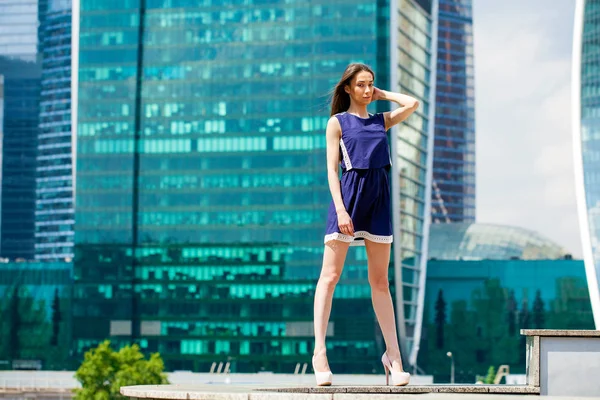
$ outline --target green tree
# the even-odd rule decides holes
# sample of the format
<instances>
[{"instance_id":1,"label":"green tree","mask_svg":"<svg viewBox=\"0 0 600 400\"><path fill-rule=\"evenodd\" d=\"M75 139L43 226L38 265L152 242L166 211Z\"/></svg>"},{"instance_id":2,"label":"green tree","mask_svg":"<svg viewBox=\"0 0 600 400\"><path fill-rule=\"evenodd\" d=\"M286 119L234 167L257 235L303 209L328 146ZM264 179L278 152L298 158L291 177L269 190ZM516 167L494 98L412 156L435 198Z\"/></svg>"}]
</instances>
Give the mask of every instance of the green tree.
<instances>
[{"instance_id":1,"label":"green tree","mask_svg":"<svg viewBox=\"0 0 600 400\"><path fill-rule=\"evenodd\" d=\"M588 289L585 278L565 277L556 280L556 298L550 302L549 312L547 312L547 319L545 327L551 329L594 329L594 326Z\"/></svg>"},{"instance_id":2,"label":"green tree","mask_svg":"<svg viewBox=\"0 0 600 400\"><path fill-rule=\"evenodd\" d=\"M496 348L501 351L495 353L495 358L489 361L494 365L503 364L508 364L512 370L514 368L519 364L519 356L521 351L519 348L520 336L517 332L518 326L518 305L513 288L508 291L508 297L506 301L506 318L508 328L503 331L502 337L498 338L496 344ZM501 325L501 320L497 322Z\"/></svg>"},{"instance_id":3,"label":"green tree","mask_svg":"<svg viewBox=\"0 0 600 400\"><path fill-rule=\"evenodd\" d=\"M490 366L488 370L488 372L484 382L486 384L493 384L495 379L496 373L494 366Z\"/></svg>"},{"instance_id":4,"label":"green tree","mask_svg":"<svg viewBox=\"0 0 600 400\"><path fill-rule=\"evenodd\" d=\"M435 305L435 314L436 336L436 348L441 350L444 346L444 327L446 323L446 303L443 297L443 291L440 289L438 293L438 298Z\"/></svg>"},{"instance_id":5,"label":"green tree","mask_svg":"<svg viewBox=\"0 0 600 400\"><path fill-rule=\"evenodd\" d=\"M138 345L126 346L115 352L110 346L110 341L106 340L97 347L85 353L84 361L75 374L76 378L81 384L83 388L75 390L75 400L108 400L127 399L118 392L122 386L168 384L164 369L164 362L158 353L151 354L148 360L145 359Z\"/></svg>"},{"instance_id":6,"label":"green tree","mask_svg":"<svg viewBox=\"0 0 600 400\"><path fill-rule=\"evenodd\" d=\"M10 328L9 335L9 344L8 349L9 353L8 356L11 361L19 357L20 353L19 346L20 345L19 338L19 333L21 326L20 309L20 301L19 297L20 287L18 284L13 290L11 301L9 307L9 318L10 322L9 324Z\"/></svg>"},{"instance_id":7,"label":"green tree","mask_svg":"<svg viewBox=\"0 0 600 400\"><path fill-rule=\"evenodd\" d=\"M535 297L532 309L532 313L533 325L534 329L544 329L545 317L544 303L541 297L541 291L538 289L536 293L536 297Z\"/></svg>"},{"instance_id":8,"label":"green tree","mask_svg":"<svg viewBox=\"0 0 600 400\"><path fill-rule=\"evenodd\" d=\"M516 335L517 318L517 302L515 296L514 290L510 289L509 296L507 302L507 314L508 330L508 334L512 337Z\"/></svg>"},{"instance_id":9,"label":"green tree","mask_svg":"<svg viewBox=\"0 0 600 400\"><path fill-rule=\"evenodd\" d=\"M526 294L523 297L521 310L519 314L519 329L529 329L530 325L530 316L527 297ZM522 335L520 336L519 351L520 349L519 356L519 365L525 365L526 360L526 356L525 351L522 350L526 348L526 336Z\"/></svg>"},{"instance_id":10,"label":"green tree","mask_svg":"<svg viewBox=\"0 0 600 400\"><path fill-rule=\"evenodd\" d=\"M20 290L18 311L19 309L19 316L18 338L19 348L19 358L29 360L40 360L45 364L47 359L51 334L51 326L49 317L47 312L48 308L44 299L36 299L27 286L23 286Z\"/></svg>"},{"instance_id":11,"label":"green tree","mask_svg":"<svg viewBox=\"0 0 600 400\"><path fill-rule=\"evenodd\" d=\"M449 370L448 365L448 358L445 353L451 349L457 362L456 365L456 382L464 382L472 379L475 374L476 359L475 358L476 328L475 324L474 313L468 309L467 301L462 300L458 300L450 303L450 321L446 328L446 348L439 351L440 356L436 361L447 378Z\"/></svg>"},{"instance_id":12,"label":"green tree","mask_svg":"<svg viewBox=\"0 0 600 400\"><path fill-rule=\"evenodd\" d=\"M62 314L60 309L60 305L59 290L55 288L55 294L51 308L52 310L52 336L50 342L51 346L57 346L59 341L58 339L60 330L60 324L62 320Z\"/></svg>"},{"instance_id":13,"label":"green tree","mask_svg":"<svg viewBox=\"0 0 600 400\"><path fill-rule=\"evenodd\" d=\"M477 336L474 343L478 353L477 360L481 367L481 363L486 363L483 365L496 364L504 361L505 351L499 345L503 338L508 335L505 322L507 294L506 289L502 287L498 278L484 280L482 289L475 289L472 294L472 302L477 325Z\"/></svg>"},{"instance_id":14,"label":"green tree","mask_svg":"<svg viewBox=\"0 0 600 400\"><path fill-rule=\"evenodd\" d=\"M44 362L49 358L48 345L50 338L50 326L47 320L46 304L44 300L37 300L31 293L27 286L17 283L8 291L4 299L5 306L1 316L2 322L0 329L0 337L7 340L0 340L0 359L11 360L23 359L28 360L40 360Z\"/></svg>"},{"instance_id":15,"label":"green tree","mask_svg":"<svg viewBox=\"0 0 600 400\"><path fill-rule=\"evenodd\" d=\"M486 376L478 375L476 375L476 381L477 383L488 384L493 384L495 379L496 373L494 366L490 366L488 370L488 372Z\"/></svg>"}]
</instances>

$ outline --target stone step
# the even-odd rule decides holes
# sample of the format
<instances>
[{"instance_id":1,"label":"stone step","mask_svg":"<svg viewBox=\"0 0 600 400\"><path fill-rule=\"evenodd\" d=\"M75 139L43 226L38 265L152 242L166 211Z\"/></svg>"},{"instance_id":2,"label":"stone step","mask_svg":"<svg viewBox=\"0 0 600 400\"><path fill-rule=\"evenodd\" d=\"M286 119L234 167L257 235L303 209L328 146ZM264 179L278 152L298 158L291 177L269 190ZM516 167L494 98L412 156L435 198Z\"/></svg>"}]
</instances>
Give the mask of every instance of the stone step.
<instances>
[{"instance_id":1,"label":"stone step","mask_svg":"<svg viewBox=\"0 0 600 400\"><path fill-rule=\"evenodd\" d=\"M521 334L527 336L526 363L527 385L539 387L541 396L572 396L595 397L600 396L600 338L600 330L521 330Z\"/></svg>"},{"instance_id":2,"label":"stone step","mask_svg":"<svg viewBox=\"0 0 600 400\"><path fill-rule=\"evenodd\" d=\"M409 385L401 387L389 386L343 386L315 387L288 387L264 389L260 389L260 391L271 391L291 393L503 393L526 394L539 394L539 387L524 385L490 385L480 384L472 385L456 384L452 385L444 384L434 384L432 385Z\"/></svg>"},{"instance_id":3,"label":"stone step","mask_svg":"<svg viewBox=\"0 0 600 400\"><path fill-rule=\"evenodd\" d=\"M462 393L489 395L490 394L502 394L511 395L511 399L516 399L515 395L539 395L539 387L520 385L437 385L420 385L400 387L384 386L346 386L312 387L303 386L261 387L253 385L161 385L121 387L121 394L132 399L173 399L190 400L194 399L227 400L269 400L282 399L299 400L304 399L311 400L328 399L332 400L353 399L370 399L379 398L386 399L403 398L408 395L415 394L429 394L448 395ZM446 398L437 396L435 398Z\"/></svg>"}]
</instances>

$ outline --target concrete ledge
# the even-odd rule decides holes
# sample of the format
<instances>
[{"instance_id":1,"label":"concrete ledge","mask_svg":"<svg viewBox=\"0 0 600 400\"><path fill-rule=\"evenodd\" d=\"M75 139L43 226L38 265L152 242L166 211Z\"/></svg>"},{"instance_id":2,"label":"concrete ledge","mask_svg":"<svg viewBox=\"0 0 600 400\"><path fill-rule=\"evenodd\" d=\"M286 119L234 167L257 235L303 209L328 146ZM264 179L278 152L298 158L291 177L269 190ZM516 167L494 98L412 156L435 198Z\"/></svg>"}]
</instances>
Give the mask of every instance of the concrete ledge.
<instances>
[{"instance_id":1,"label":"concrete ledge","mask_svg":"<svg viewBox=\"0 0 600 400\"><path fill-rule=\"evenodd\" d=\"M527 329L523 329L519 332L525 336L555 337L600 337L600 330L555 330L545 329L539 330Z\"/></svg>"},{"instance_id":2,"label":"concrete ledge","mask_svg":"<svg viewBox=\"0 0 600 400\"><path fill-rule=\"evenodd\" d=\"M341 386L319 387L289 387L273 388L255 389L258 391L271 391L291 393L368 393L372 394L377 393L498 393L531 394L539 394L539 387L520 385L445 385L441 384L439 385L410 385L402 387L388 386Z\"/></svg>"},{"instance_id":3,"label":"concrete ledge","mask_svg":"<svg viewBox=\"0 0 600 400\"><path fill-rule=\"evenodd\" d=\"M435 393L440 394L465 393L476 394L506 394L539 395L539 387L520 385L431 385L396 387L390 386L346 386L312 387L301 386L295 387L279 387L237 386L187 385L154 385L152 386L133 386L121 388L121 394L134 399L157 399L206 400L271 400L280 399L301 400L305 399L310 400L328 399L333 400L351 397L357 399L361 398L368 399L376 395L392 399L402 395Z\"/></svg>"},{"instance_id":4,"label":"concrete ledge","mask_svg":"<svg viewBox=\"0 0 600 400\"><path fill-rule=\"evenodd\" d=\"M598 378L600 374L600 330L521 330L521 334L527 337L526 378L527 385L539 388L540 395L559 396L573 396L596 397L600 392L600 382Z\"/></svg>"}]
</instances>

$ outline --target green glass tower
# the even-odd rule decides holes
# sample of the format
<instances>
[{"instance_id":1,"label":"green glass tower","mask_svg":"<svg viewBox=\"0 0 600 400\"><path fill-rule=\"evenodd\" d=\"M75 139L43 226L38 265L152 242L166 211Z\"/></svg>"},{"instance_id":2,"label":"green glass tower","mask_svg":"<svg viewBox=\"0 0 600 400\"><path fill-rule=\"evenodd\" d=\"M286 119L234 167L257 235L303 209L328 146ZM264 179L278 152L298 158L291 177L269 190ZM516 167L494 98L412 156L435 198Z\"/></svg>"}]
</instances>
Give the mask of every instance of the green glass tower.
<instances>
[{"instance_id":1,"label":"green glass tower","mask_svg":"<svg viewBox=\"0 0 600 400\"><path fill-rule=\"evenodd\" d=\"M438 259L429 261L428 268L424 329L419 356L419 366L433 376L436 383L450 382L450 367L447 352L451 351L456 361L456 383L472 383L489 369L490 365L508 365L512 375L526 374L526 337L519 333L521 329L595 329L583 260L561 259L514 259ZM510 251L520 247L518 242L505 241L504 246ZM486 242L485 236L480 236L479 244Z\"/></svg>"},{"instance_id":2,"label":"green glass tower","mask_svg":"<svg viewBox=\"0 0 600 400\"><path fill-rule=\"evenodd\" d=\"M321 265L327 208L330 198L325 169L325 127L329 117L327 92L336 84L348 62L366 62L375 69L377 86L410 93L420 98L422 107L402 128L390 132L394 155L395 261L390 277L397 306L399 330L406 356L411 354L422 305L419 300L424 250L427 174L433 48L431 10L413 1L360 0L303 2L299 0L81 0L79 32L78 71L75 244L74 345L78 354L108 336L117 344L136 341L147 351L160 351L169 369L208 371L213 362L230 361L232 372L274 371L291 373L298 362L309 362L312 351L312 299ZM385 347L372 310L364 249L350 250L335 297L328 338L330 364L337 372L372 373ZM384 111L388 105L380 103L372 111Z\"/></svg>"},{"instance_id":3,"label":"green glass tower","mask_svg":"<svg viewBox=\"0 0 600 400\"><path fill-rule=\"evenodd\" d=\"M72 263L33 262L0 262L0 316L2 321L0 325L0 369L35 369L58 370L77 368L72 362L69 351L70 343L70 328L72 275Z\"/></svg>"}]
</instances>

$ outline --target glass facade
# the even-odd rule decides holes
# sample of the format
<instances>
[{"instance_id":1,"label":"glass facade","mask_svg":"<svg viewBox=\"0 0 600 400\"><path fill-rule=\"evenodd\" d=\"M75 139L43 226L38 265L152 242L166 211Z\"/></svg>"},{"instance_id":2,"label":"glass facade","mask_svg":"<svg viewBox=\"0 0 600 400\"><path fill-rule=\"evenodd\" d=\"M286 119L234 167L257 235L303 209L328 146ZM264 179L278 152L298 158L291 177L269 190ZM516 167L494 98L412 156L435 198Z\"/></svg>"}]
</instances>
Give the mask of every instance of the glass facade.
<instances>
[{"instance_id":1,"label":"glass facade","mask_svg":"<svg viewBox=\"0 0 600 400\"><path fill-rule=\"evenodd\" d=\"M317 1L308 6L300 1L229 0L81 0L80 18L77 134L74 320L74 351L78 354L108 336L118 344L135 340L147 351L160 351L168 369L208 371L213 362L230 360L232 372L274 371L291 373L298 362L310 362L313 347L312 314L313 291L321 268L327 207L330 200L325 167L325 128L328 118L327 92L336 84L348 62L368 62L376 71L376 85L389 88L391 80L389 6L385 0ZM427 140L429 66L431 21L426 11L410 1L402 0L393 14L401 16L404 25L393 33L419 47L398 56L404 68L418 79L399 76L400 85L423 100L421 113L411 117L412 123L398 130L398 145L410 152L397 157L398 176L410 178L400 190L407 190L395 218L412 227L403 231L400 259L408 277L399 287L407 289L399 300L402 311L406 300L406 325L414 329L418 284L408 276L418 276L419 267L411 260L422 255L426 153L421 142ZM339 372L368 373L379 367L378 358L385 348L371 306L364 249L351 249L335 296L328 341L331 368ZM412 341L412 329L405 334Z\"/></svg>"},{"instance_id":2,"label":"glass facade","mask_svg":"<svg viewBox=\"0 0 600 400\"><path fill-rule=\"evenodd\" d=\"M0 212L0 256L11 259L34 259L34 252L35 164L38 127L40 84L40 67L38 63L38 12L45 10L46 2L34 0L0 0L0 75L4 75L4 109L2 155L2 182Z\"/></svg>"},{"instance_id":3,"label":"glass facade","mask_svg":"<svg viewBox=\"0 0 600 400\"><path fill-rule=\"evenodd\" d=\"M3 143L4 113L4 76L0 73L0 200L2 197L2 186L3 188L2 179L3 175L2 170L3 161L2 163L3 156L3 152L2 147ZM0 209L0 228L1 226L1 207ZM1 238L1 232L0 234L0 240Z\"/></svg>"},{"instance_id":4,"label":"glass facade","mask_svg":"<svg viewBox=\"0 0 600 400\"><path fill-rule=\"evenodd\" d=\"M72 278L72 263L27 263L23 262L13 263L0 262L0 339L0 361L16 369L42 369L57 370L78 368L69 358L70 338L70 326Z\"/></svg>"},{"instance_id":5,"label":"glass facade","mask_svg":"<svg viewBox=\"0 0 600 400\"><path fill-rule=\"evenodd\" d=\"M56 261L73 258L74 225L71 117L71 0L50 0L44 22L41 26L42 36L41 50L42 56L42 69L40 119L37 153L36 205L35 218L35 258L39 260Z\"/></svg>"},{"instance_id":6,"label":"glass facade","mask_svg":"<svg viewBox=\"0 0 600 400\"><path fill-rule=\"evenodd\" d=\"M473 33L472 0L439 0L439 12L436 91L435 140L434 144L431 218L433 223L468 222L475 222L475 129Z\"/></svg>"},{"instance_id":7,"label":"glass facade","mask_svg":"<svg viewBox=\"0 0 600 400\"><path fill-rule=\"evenodd\" d=\"M573 139L576 192L578 207L582 246L596 328L600 330L600 179L600 107L598 106L600 97L600 74L598 52L598 41L600 37L600 0L578 0L576 5L573 53L572 83L573 87Z\"/></svg>"},{"instance_id":8,"label":"glass facade","mask_svg":"<svg viewBox=\"0 0 600 400\"><path fill-rule=\"evenodd\" d=\"M35 162L38 125L40 82L39 77L40 71L38 65L17 60L0 60L0 74L4 75L4 119L2 152L2 185L0 243L0 256L13 260L19 258L30 260L34 258L34 215L35 193Z\"/></svg>"},{"instance_id":9,"label":"glass facade","mask_svg":"<svg viewBox=\"0 0 600 400\"><path fill-rule=\"evenodd\" d=\"M38 12L44 10L47 0L0 0L0 56L12 59L16 59L28 62L35 62L39 59L37 57L38 45Z\"/></svg>"},{"instance_id":10,"label":"glass facade","mask_svg":"<svg viewBox=\"0 0 600 400\"><path fill-rule=\"evenodd\" d=\"M594 325L584 266L581 260L502 260L456 261L429 260L427 268L424 331L418 365L428 374L433 374L435 383L450 382L450 360L445 353L452 351L455 362L456 383L474 383L477 375L486 376L489 366L509 365L511 374L525 374L526 360L525 337L519 334L520 329L593 329Z\"/></svg>"},{"instance_id":11,"label":"glass facade","mask_svg":"<svg viewBox=\"0 0 600 400\"><path fill-rule=\"evenodd\" d=\"M435 78L435 72L432 68L435 59L433 54L435 46L433 38L434 21L430 2L417 2L401 0L396 3L396 9L390 21L396 36L391 42L392 75L393 89L416 97L420 102L420 107L407 121L391 130L393 171L392 182L392 193L395 242L393 247L396 300L396 313L398 317L398 329L403 352L407 357L408 364L414 364L418 350L414 343L419 343L420 325L423 304L421 290L424 284L426 261L427 245L424 239L425 219L428 208L428 151L431 146L433 124L432 82Z\"/></svg>"},{"instance_id":12,"label":"glass facade","mask_svg":"<svg viewBox=\"0 0 600 400\"><path fill-rule=\"evenodd\" d=\"M428 256L430 259L447 260L509 259L516 258L527 260L540 259L557 259L567 256L567 251L555 243L535 232L520 228L500 225L467 223L453 223L451 224L433 224L430 228L430 235Z\"/></svg>"}]
</instances>

